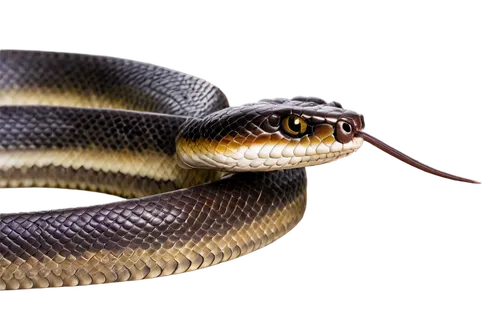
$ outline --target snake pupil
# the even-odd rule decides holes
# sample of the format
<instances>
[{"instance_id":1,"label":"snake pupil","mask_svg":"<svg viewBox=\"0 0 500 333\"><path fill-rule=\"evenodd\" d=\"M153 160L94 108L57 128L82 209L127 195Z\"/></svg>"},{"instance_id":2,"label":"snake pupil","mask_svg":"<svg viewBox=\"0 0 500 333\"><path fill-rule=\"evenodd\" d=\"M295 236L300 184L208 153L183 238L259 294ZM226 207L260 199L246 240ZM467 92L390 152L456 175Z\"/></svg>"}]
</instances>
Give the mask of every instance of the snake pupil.
<instances>
[{"instance_id":1,"label":"snake pupil","mask_svg":"<svg viewBox=\"0 0 500 333\"><path fill-rule=\"evenodd\" d=\"M351 130L351 125L347 123L343 123L342 127L343 129L346 133L350 133L352 129Z\"/></svg>"},{"instance_id":2,"label":"snake pupil","mask_svg":"<svg viewBox=\"0 0 500 333\"><path fill-rule=\"evenodd\" d=\"M300 121L300 119L296 117L289 117L288 125L290 129L294 132L300 132L301 128Z\"/></svg>"}]
</instances>

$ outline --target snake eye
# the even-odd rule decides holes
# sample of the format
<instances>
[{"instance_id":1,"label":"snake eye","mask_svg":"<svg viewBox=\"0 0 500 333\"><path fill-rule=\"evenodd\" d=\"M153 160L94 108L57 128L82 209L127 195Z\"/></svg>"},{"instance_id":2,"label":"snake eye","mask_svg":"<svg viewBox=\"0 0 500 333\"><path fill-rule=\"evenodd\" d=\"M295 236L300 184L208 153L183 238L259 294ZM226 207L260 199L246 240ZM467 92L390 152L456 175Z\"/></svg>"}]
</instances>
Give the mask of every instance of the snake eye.
<instances>
[{"instance_id":1,"label":"snake eye","mask_svg":"<svg viewBox=\"0 0 500 333\"><path fill-rule=\"evenodd\" d=\"M342 121L338 121L336 125L335 136L336 140L340 142L345 144L352 140L353 134L353 130L352 125L346 122Z\"/></svg>"},{"instance_id":2,"label":"snake eye","mask_svg":"<svg viewBox=\"0 0 500 333\"><path fill-rule=\"evenodd\" d=\"M285 133L291 136L296 137L300 136L306 133L307 129L307 124L305 120L297 116L291 115L284 118L283 117L282 124L282 128Z\"/></svg>"}]
</instances>

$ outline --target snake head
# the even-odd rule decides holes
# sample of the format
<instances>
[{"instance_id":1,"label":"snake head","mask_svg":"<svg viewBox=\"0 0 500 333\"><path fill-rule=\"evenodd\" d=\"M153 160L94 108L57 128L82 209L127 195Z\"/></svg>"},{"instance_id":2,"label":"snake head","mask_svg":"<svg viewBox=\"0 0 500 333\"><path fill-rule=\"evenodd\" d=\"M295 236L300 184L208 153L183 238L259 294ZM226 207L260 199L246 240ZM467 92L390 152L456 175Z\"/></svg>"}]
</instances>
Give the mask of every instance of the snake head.
<instances>
[{"instance_id":1,"label":"snake head","mask_svg":"<svg viewBox=\"0 0 500 333\"><path fill-rule=\"evenodd\" d=\"M299 97L291 100L285 99L263 100L257 103L244 105L239 107L230 107L211 114L201 119L192 119L186 122L177 140L177 155L181 166L189 168L208 168L233 172L262 171L302 167L327 163L347 156L359 149L364 140L355 134L364 127L363 116L351 111L345 110L338 102L327 103L320 99Z\"/></svg>"},{"instance_id":2,"label":"snake head","mask_svg":"<svg viewBox=\"0 0 500 333\"><path fill-rule=\"evenodd\" d=\"M479 182L449 174L426 165L410 157L363 131L365 125L363 116L355 112L344 109L338 102L327 103L319 98L305 97L298 97L291 100L287 99L263 100L257 103L244 105L239 107L230 107L211 114L201 119L190 119L184 124L176 143L179 164L183 167L213 169L232 172L265 171L311 166L325 163L345 157L358 150L364 141L368 142L387 153L412 166L438 176L454 180L472 183Z\"/></svg>"}]
</instances>

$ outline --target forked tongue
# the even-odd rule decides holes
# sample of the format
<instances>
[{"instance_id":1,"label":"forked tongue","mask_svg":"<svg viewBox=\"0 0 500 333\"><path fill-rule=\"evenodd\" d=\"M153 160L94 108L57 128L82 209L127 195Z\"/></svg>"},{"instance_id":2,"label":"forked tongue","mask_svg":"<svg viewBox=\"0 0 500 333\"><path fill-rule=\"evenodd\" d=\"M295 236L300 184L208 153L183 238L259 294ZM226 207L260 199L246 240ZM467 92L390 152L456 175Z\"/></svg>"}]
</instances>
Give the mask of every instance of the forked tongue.
<instances>
[{"instance_id":1,"label":"forked tongue","mask_svg":"<svg viewBox=\"0 0 500 333\"><path fill-rule=\"evenodd\" d=\"M480 182L464 178L449 174L426 165L408 156L392 147L388 145L376 138L364 132L356 132L356 135L362 138L366 141L385 152L402 161L408 164L421 170L441 177L446 178L453 180L471 183L479 184Z\"/></svg>"}]
</instances>

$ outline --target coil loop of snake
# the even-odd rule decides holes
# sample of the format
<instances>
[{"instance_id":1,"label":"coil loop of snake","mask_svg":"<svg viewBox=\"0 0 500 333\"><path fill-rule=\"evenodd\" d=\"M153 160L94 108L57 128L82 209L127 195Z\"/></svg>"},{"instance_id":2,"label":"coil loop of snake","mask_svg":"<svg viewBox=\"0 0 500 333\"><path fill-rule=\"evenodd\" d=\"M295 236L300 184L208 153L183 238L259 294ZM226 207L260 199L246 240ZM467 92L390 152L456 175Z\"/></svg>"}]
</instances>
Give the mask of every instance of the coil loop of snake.
<instances>
[{"instance_id":1,"label":"coil loop of snake","mask_svg":"<svg viewBox=\"0 0 500 333\"><path fill-rule=\"evenodd\" d=\"M333 161L351 154L367 141L394 156L425 171L456 180L474 182L433 169L403 154L362 131L364 124L363 116L345 109L337 102L327 103L317 98L273 99L231 108L223 93L208 82L176 71L129 60L72 54L23 51L0 51L0 187L46 187L80 189L113 194L130 200L88 207L39 212L0 215L0 290L84 285L151 278L195 270L233 259L268 245L288 232L300 221L306 207L306 178L304 167Z\"/></svg>"}]
</instances>

